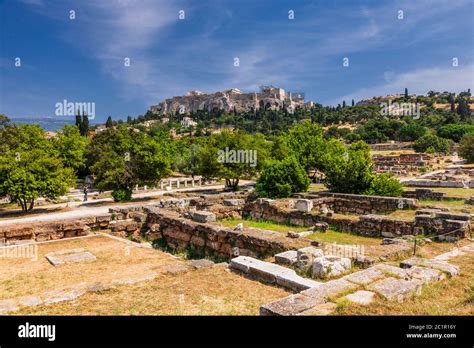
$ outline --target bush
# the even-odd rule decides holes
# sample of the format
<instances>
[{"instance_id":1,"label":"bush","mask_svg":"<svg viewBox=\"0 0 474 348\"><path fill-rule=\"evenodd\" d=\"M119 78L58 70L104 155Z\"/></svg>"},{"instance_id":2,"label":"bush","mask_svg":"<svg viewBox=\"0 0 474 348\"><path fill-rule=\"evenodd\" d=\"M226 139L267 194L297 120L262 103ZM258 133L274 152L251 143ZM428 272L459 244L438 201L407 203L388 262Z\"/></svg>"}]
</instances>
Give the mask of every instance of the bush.
<instances>
[{"instance_id":1,"label":"bush","mask_svg":"<svg viewBox=\"0 0 474 348\"><path fill-rule=\"evenodd\" d=\"M371 185L370 189L365 192L365 194L372 195L384 196L395 197L399 197L403 194L403 189L402 185L396 177L391 173L381 173L383 174L374 175Z\"/></svg>"},{"instance_id":2,"label":"bush","mask_svg":"<svg viewBox=\"0 0 474 348\"><path fill-rule=\"evenodd\" d=\"M472 133L474 132L474 125L466 124L449 124L438 128L437 133L438 136L445 138L450 139L456 142L460 142L460 141L465 134Z\"/></svg>"},{"instance_id":3,"label":"bush","mask_svg":"<svg viewBox=\"0 0 474 348\"><path fill-rule=\"evenodd\" d=\"M291 196L294 193L307 191L310 183L310 180L303 168L293 155L281 161L271 161L267 163L256 183L256 191L260 196L272 198L282 198Z\"/></svg>"},{"instance_id":4,"label":"bush","mask_svg":"<svg viewBox=\"0 0 474 348\"><path fill-rule=\"evenodd\" d=\"M333 192L356 194L360 194L371 188L369 187L372 180L372 162L368 145L362 141L357 142L352 144L346 149L340 141L332 139L333 141L328 142L324 156L325 167L322 170L325 176L324 183L329 190Z\"/></svg>"},{"instance_id":5,"label":"bush","mask_svg":"<svg viewBox=\"0 0 474 348\"><path fill-rule=\"evenodd\" d=\"M123 188L119 188L121 189L116 189L112 191L112 196L114 200L114 201L118 202L125 201L129 201L131 200L132 192L131 190Z\"/></svg>"},{"instance_id":6,"label":"bush","mask_svg":"<svg viewBox=\"0 0 474 348\"><path fill-rule=\"evenodd\" d=\"M448 153L450 151L451 145L449 140L439 137L434 134L428 134L423 136L416 140L413 146L416 152L428 152L428 148L430 152Z\"/></svg>"},{"instance_id":7,"label":"bush","mask_svg":"<svg viewBox=\"0 0 474 348\"><path fill-rule=\"evenodd\" d=\"M474 133L470 133L470 134L463 135L465 136L461 139L459 146L459 152L460 156L466 159L468 163L474 163Z\"/></svg>"},{"instance_id":8,"label":"bush","mask_svg":"<svg viewBox=\"0 0 474 348\"><path fill-rule=\"evenodd\" d=\"M399 131L399 139L402 141L412 141L416 140L426 134L427 129L421 125L416 123L410 123L412 124L407 124L402 126Z\"/></svg>"}]
</instances>

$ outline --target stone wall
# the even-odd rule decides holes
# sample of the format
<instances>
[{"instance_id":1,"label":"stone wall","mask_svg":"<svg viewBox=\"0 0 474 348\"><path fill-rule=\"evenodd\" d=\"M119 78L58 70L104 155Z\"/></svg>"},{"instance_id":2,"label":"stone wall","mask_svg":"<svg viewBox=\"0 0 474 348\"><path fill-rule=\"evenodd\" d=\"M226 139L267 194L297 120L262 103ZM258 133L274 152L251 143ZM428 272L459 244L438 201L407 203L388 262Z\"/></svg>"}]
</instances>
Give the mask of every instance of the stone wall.
<instances>
[{"instance_id":1,"label":"stone wall","mask_svg":"<svg viewBox=\"0 0 474 348\"><path fill-rule=\"evenodd\" d=\"M404 221L391 218L386 216L370 214L357 217L329 216L326 214L319 214L302 212L294 209L286 209L276 204L276 201L268 200L260 200L246 204L244 210L244 214L256 219L268 220L284 224L290 224L309 227L314 225L319 222L325 222L329 224L334 228L344 231L374 237L396 237L406 235L420 234L441 236L442 235L452 235L455 239L462 238L468 235L469 231L469 214L452 214L432 209L430 214L426 214L426 210L420 210L420 217L412 221ZM450 233L456 230L456 233Z\"/></svg>"},{"instance_id":2,"label":"stone wall","mask_svg":"<svg viewBox=\"0 0 474 348\"><path fill-rule=\"evenodd\" d=\"M322 204L326 204L330 209L337 213L369 214L388 213L401 209L412 209L416 208L418 203L416 199L390 197L374 196L362 195L346 194L327 192L317 192L317 195L326 199L320 200L317 198L313 199L313 205L317 207Z\"/></svg>"},{"instance_id":3,"label":"stone wall","mask_svg":"<svg viewBox=\"0 0 474 348\"><path fill-rule=\"evenodd\" d=\"M444 198L448 198L449 197L445 197L445 193L444 192L440 192L434 191L430 189L414 189L416 190L408 191L404 191L403 196L403 197L408 198L420 199L441 200Z\"/></svg>"},{"instance_id":4,"label":"stone wall","mask_svg":"<svg viewBox=\"0 0 474 348\"><path fill-rule=\"evenodd\" d=\"M309 245L309 241L288 238L282 234L277 232L248 228L241 230L223 227L215 223L199 223L185 218L176 212L153 207L154 208L144 208L148 215L147 225L148 231L146 235L150 239L165 242L167 246L175 250L189 250L201 256L217 256L225 258L230 258L240 255L244 256L261 257L271 256L277 253Z\"/></svg>"}]
</instances>

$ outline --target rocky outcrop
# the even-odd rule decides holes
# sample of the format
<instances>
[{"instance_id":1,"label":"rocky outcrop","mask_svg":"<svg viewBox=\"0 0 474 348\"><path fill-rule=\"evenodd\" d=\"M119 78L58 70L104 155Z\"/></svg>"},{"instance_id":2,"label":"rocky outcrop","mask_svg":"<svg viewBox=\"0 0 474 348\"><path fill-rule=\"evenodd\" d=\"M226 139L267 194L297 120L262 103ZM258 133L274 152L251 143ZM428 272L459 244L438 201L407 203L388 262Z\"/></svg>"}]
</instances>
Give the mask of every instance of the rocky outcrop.
<instances>
[{"instance_id":1,"label":"rocky outcrop","mask_svg":"<svg viewBox=\"0 0 474 348\"><path fill-rule=\"evenodd\" d=\"M279 109L285 108L308 107L313 103L305 103L301 94L288 92L280 88L272 87L265 87L258 93L243 93L239 90L235 88L210 94L206 94L199 91L190 91L184 96L177 96L163 101L156 105L152 105L149 109L153 112L161 115L181 113L180 114L195 112L199 110L210 111L215 109L230 112L236 111L241 112L256 110L260 108Z\"/></svg>"}]
</instances>

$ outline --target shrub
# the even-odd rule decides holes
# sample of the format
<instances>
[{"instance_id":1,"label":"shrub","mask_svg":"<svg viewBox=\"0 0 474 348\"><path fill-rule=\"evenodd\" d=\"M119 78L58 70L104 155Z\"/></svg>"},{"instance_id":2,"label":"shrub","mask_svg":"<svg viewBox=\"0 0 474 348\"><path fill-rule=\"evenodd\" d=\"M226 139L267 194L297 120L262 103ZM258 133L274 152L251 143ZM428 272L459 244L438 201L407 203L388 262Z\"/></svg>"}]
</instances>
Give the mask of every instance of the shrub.
<instances>
[{"instance_id":1,"label":"shrub","mask_svg":"<svg viewBox=\"0 0 474 348\"><path fill-rule=\"evenodd\" d=\"M434 134L426 134L415 141L413 147L416 152L427 152L428 148L433 148L429 150L431 151L443 153L446 153L450 151L451 145L449 140L439 137Z\"/></svg>"},{"instance_id":2,"label":"shrub","mask_svg":"<svg viewBox=\"0 0 474 348\"><path fill-rule=\"evenodd\" d=\"M449 124L438 128L437 133L438 136L445 138L450 139L456 142L460 142L460 141L465 134L472 133L474 132L474 125L468 124Z\"/></svg>"},{"instance_id":3,"label":"shrub","mask_svg":"<svg viewBox=\"0 0 474 348\"><path fill-rule=\"evenodd\" d=\"M307 190L311 181L303 168L293 155L281 161L271 161L267 163L256 183L256 191L260 196L274 198L279 198L288 197L297 192L303 192Z\"/></svg>"},{"instance_id":4,"label":"shrub","mask_svg":"<svg viewBox=\"0 0 474 348\"><path fill-rule=\"evenodd\" d=\"M403 194L403 189L402 185L396 177L391 173L381 173L383 174L374 175L371 185L370 189L365 192L365 194L372 195L386 196L393 197L399 197Z\"/></svg>"},{"instance_id":5,"label":"shrub","mask_svg":"<svg viewBox=\"0 0 474 348\"><path fill-rule=\"evenodd\" d=\"M112 196L114 200L114 201L118 202L123 201L131 201L132 191L130 190L122 188L120 188L112 191Z\"/></svg>"},{"instance_id":6,"label":"shrub","mask_svg":"<svg viewBox=\"0 0 474 348\"><path fill-rule=\"evenodd\" d=\"M412 141L416 140L426 134L427 129L421 125L416 123L412 123L410 124L406 124L401 127L399 131L399 139L402 141Z\"/></svg>"},{"instance_id":7,"label":"shrub","mask_svg":"<svg viewBox=\"0 0 474 348\"><path fill-rule=\"evenodd\" d=\"M461 139L459 146L459 152L460 156L466 159L468 163L474 163L474 133L470 133L470 134L463 135L465 136Z\"/></svg>"}]
</instances>

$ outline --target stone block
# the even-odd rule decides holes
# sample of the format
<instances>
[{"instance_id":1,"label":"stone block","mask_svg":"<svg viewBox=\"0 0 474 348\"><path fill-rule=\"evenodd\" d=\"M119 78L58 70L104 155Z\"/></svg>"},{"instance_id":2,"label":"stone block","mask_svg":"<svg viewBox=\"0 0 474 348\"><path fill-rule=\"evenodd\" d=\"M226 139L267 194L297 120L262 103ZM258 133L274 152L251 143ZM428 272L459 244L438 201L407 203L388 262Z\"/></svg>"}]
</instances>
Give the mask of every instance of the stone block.
<instances>
[{"instance_id":1,"label":"stone block","mask_svg":"<svg viewBox=\"0 0 474 348\"><path fill-rule=\"evenodd\" d=\"M49 253L45 255L46 258L52 265L57 266L65 264L81 262L91 262L96 260L95 256L89 252L82 249L69 249L61 251Z\"/></svg>"},{"instance_id":2,"label":"stone block","mask_svg":"<svg viewBox=\"0 0 474 348\"><path fill-rule=\"evenodd\" d=\"M377 269L373 267L371 267L371 268L353 273L343 277L343 279L344 279L359 285L366 285L384 277L384 273Z\"/></svg>"},{"instance_id":3,"label":"stone block","mask_svg":"<svg viewBox=\"0 0 474 348\"><path fill-rule=\"evenodd\" d=\"M46 292L43 294L44 304L48 305L49 304L61 302L74 300L80 296L82 296L86 291L86 287L82 284L66 289Z\"/></svg>"},{"instance_id":4,"label":"stone block","mask_svg":"<svg viewBox=\"0 0 474 348\"><path fill-rule=\"evenodd\" d=\"M215 222L216 220L216 216L214 213L206 211L196 211L192 212L192 220L198 222L202 223Z\"/></svg>"},{"instance_id":5,"label":"stone block","mask_svg":"<svg viewBox=\"0 0 474 348\"><path fill-rule=\"evenodd\" d=\"M306 199L298 199L295 204L295 208L299 211L305 212L309 212L311 211L313 207L313 203L312 200Z\"/></svg>"},{"instance_id":6,"label":"stone block","mask_svg":"<svg viewBox=\"0 0 474 348\"><path fill-rule=\"evenodd\" d=\"M229 206L241 206L245 204L245 200L241 199L224 199L223 202L224 205Z\"/></svg>"},{"instance_id":7,"label":"stone block","mask_svg":"<svg viewBox=\"0 0 474 348\"><path fill-rule=\"evenodd\" d=\"M296 315L301 316L322 316L329 315L335 311L337 307L336 303L330 302L326 302L316 305L315 307L300 313Z\"/></svg>"},{"instance_id":8,"label":"stone block","mask_svg":"<svg viewBox=\"0 0 474 348\"><path fill-rule=\"evenodd\" d=\"M376 293L369 291L364 290L360 290L346 296L345 298L349 300L351 302L362 305L368 305L373 302Z\"/></svg>"},{"instance_id":9,"label":"stone block","mask_svg":"<svg viewBox=\"0 0 474 348\"><path fill-rule=\"evenodd\" d=\"M313 288L308 289L301 292L301 294L307 296L322 300L326 299L333 296L336 297L341 294L349 291L357 289L359 286L356 284L343 279L336 279L323 283Z\"/></svg>"},{"instance_id":10,"label":"stone block","mask_svg":"<svg viewBox=\"0 0 474 348\"><path fill-rule=\"evenodd\" d=\"M215 263L213 261L206 259L199 259L197 260L190 260L189 263L194 269L210 268L214 267Z\"/></svg>"},{"instance_id":11,"label":"stone block","mask_svg":"<svg viewBox=\"0 0 474 348\"><path fill-rule=\"evenodd\" d=\"M417 279L407 280L390 277L385 279L384 279L370 285L369 289L374 291L378 293L385 298L390 301L396 301L400 303L413 296L420 294L423 282Z\"/></svg>"},{"instance_id":12,"label":"stone block","mask_svg":"<svg viewBox=\"0 0 474 348\"><path fill-rule=\"evenodd\" d=\"M446 278L446 274L436 269L429 268L417 266L412 266L411 268L407 269L407 273L410 277L421 280L425 283L429 282L442 280Z\"/></svg>"},{"instance_id":13,"label":"stone block","mask_svg":"<svg viewBox=\"0 0 474 348\"><path fill-rule=\"evenodd\" d=\"M280 273L282 274L277 274L276 279L276 283L284 288L299 292L304 290L318 286L320 283L308 278L304 278L300 276L295 273Z\"/></svg>"},{"instance_id":14,"label":"stone block","mask_svg":"<svg viewBox=\"0 0 474 348\"><path fill-rule=\"evenodd\" d=\"M268 315L287 316L296 315L312 308L318 305L327 302L319 298L315 298L304 295L300 293L301 294L295 294L273 302L264 305L260 307L260 315Z\"/></svg>"},{"instance_id":15,"label":"stone block","mask_svg":"<svg viewBox=\"0 0 474 348\"><path fill-rule=\"evenodd\" d=\"M0 300L0 314L4 314L10 312L15 311L19 309L18 304L15 300L8 299L6 300Z\"/></svg>"},{"instance_id":16,"label":"stone block","mask_svg":"<svg viewBox=\"0 0 474 348\"><path fill-rule=\"evenodd\" d=\"M407 271L404 269L394 266L388 264L380 263L372 267L373 268L378 270L384 273L385 275L394 277L403 278L407 277Z\"/></svg>"},{"instance_id":17,"label":"stone block","mask_svg":"<svg viewBox=\"0 0 474 348\"><path fill-rule=\"evenodd\" d=\"M328 278L338 276L351 270L351 259L347 258L335 256L326 256L317 258L313 261L312 268L312 276L316 278Z\"/></svg>"},{"instance_id":18,"label":"stone block","mask_svg":"<svg viewBox=\"0 0 474 348\"><path fill-rule=\"evenodd\" d=\"M414 266L419 266L431 268L436 269L442 271L446 273L450 276L454 276L459 275L460 271L459 267L440 260L428 259L414 257L409 259L408 259L401 262L400 265L401 268L410 268Z\"/></svg>"},{"instance_id":19,"label":"stone block","mask_svg":"<svg viewBox=\"0 0 474 348\"><path fill-rule=\"evenodd\" d=\"M293 265L297 263L297 251L295 250L290 250L275 255L275 261L277 264L286 265Z\"/></svg>"}]
</instances>

